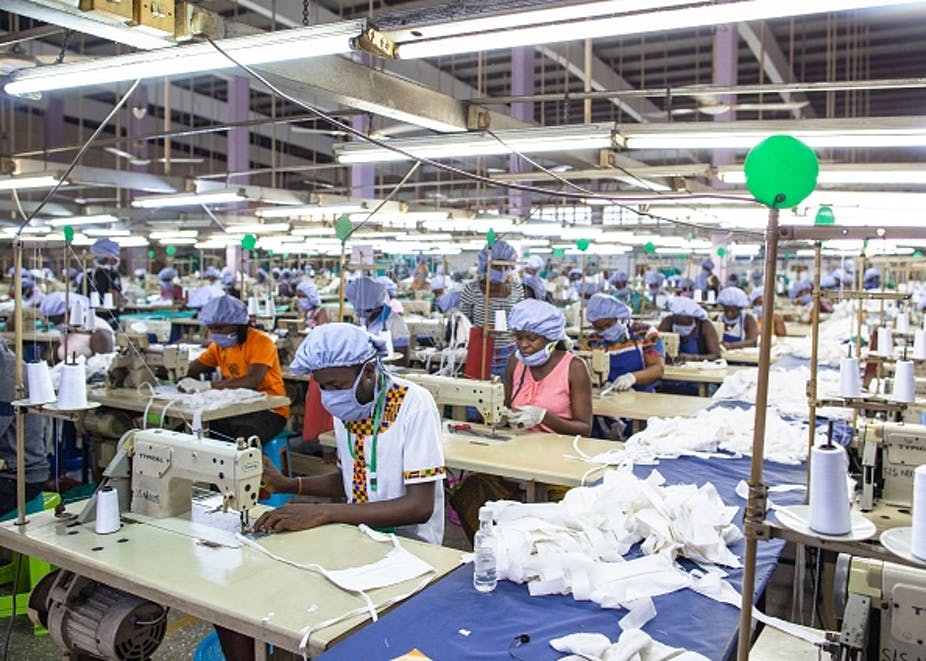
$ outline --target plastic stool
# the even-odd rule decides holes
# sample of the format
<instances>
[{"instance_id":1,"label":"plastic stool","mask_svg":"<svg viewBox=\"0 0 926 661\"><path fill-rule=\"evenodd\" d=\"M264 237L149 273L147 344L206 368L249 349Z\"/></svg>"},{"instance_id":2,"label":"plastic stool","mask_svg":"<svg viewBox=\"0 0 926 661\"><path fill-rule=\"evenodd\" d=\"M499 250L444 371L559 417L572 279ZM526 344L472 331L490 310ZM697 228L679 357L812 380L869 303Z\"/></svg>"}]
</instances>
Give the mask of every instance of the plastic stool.
<instances>
[{"instance_id":1,"label":"plastic stool","mask_svg":"<svg viewBox=\"0 0 926 661\"><path fill-rule=\"evenodd\" d=\"M283 472L289 476L291 472L288 459L288 442L290 437L296 435L293 431L284 430L268 442L262 446L262 451L279 471ZM294 498L293 494L273 493L269 497L258 501L262 504L276 508L286 504Z\"/></svg>"},{"instance_id":2,"label":"plastic stool","mask_svg":"<svg viewBox=\"0 0 926 661\"><path fill-rule=\"evenodd\" d=\"M14 611L18 614L26 614L29 597L33 587L38 583L40 579L50 572L52 568L50 564L37 558L14 553L12 562L0 568L0 584L12 583L16 577L16 564L20 563L19 580L17 585L12 586L13 594L0 596L0 618L11 617ZM55 508L61 501L60 494L53 492L42 492L26 503L26 514L35 514L42 511ZM42 635L48 632L40 626L34 626L34 635ZM8 520L16 517L16 510L0 517L0 520Z\"/></svg>"},{"instance_id":3,"label":"plastic stool","mask_svg":"<svg viewBox=\"0 0 926 661\"><path fill-rule=\"evenodd\" d=\"M214 630L201 641L194 652L193 661L226 661L217 633Z\"/></svg>"}]
</instances>

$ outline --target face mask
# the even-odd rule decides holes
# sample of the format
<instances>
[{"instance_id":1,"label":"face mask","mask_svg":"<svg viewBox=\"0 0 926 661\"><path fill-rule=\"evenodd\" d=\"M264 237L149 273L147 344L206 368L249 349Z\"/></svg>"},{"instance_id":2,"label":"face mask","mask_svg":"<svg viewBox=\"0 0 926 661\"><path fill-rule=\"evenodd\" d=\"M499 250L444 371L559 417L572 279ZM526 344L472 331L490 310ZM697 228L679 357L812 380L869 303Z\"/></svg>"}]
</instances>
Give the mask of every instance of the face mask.
<instances>
[{"instance_id":1,"label":"face mask","mask_svg":"<svg viewBox=\"0 0 926 661\"><path fill-rule=\"evenodd\" d=\"M370 402L362 404L357 400L356 391L365 370L365 365L351 388L335 390L321 390L321 398L323 407L333 416L343 421L353 421L366 419L372 417L372 412L376 396L376 392Z\"/></svg>"},{"instance_id":2,"label":"face mask","mask_svg":"<svg viewBox=\"0 0 926 661\"><path fill-rule=\"evenodd\" d=\"M757 318L761 317L762 310L762 306L758 305L753 307L753 311L755 315Z\"/></svg>"},{"instance_id":3,"label":"face mask","mask_svg":"<svg viewBox=\"0 0 926 661\"><path fill-rule=\"evenodd\" d=\"M674 324L672 325L673 331L678 334L682 337L686 337L690 335L694 332L696 325L695 321L691 323L686 325Z\"/></svg>"},{"instance_id":4,"label":"face mask","mask_svg":"<svg viewBox=\"0 0 926 661\"><path fill-rule=\"evenodd\" d=\"M726 325L731 325L736 324L739 320L741 316L737 315L732 318L727 317L724 313L722 320Z\"/></svg>"},{"instance_id":5,"label":"face mask","mask_svg":"<svg viewBox=\"0 0 926 661\"><path fill-rule=\"evenodd\" d=\"M628 327L626 322L622 321L618 321L610 327L599 332L599 335L605 340L609 342L616 342L627 336L628 332Z\"/></svg>"},{"instance_id":6,"label":"face mask","mask_svg":"<svg viewBox=\"0 0 926 661\"><path fill-rule=\"evenodd\" d=\"M506 282L508 278L507 272L503 270L499 270L494 268L490 270L489 279L491 283L501 284Z\"/></svg>"},{"instance_id":7,"label":"face mask","mask_svg":"<svg viewBox=\"0 0 926 661\"><path fill-rule=\"evenodd\" d=\"M812 301L812 294L805 294L807 295L799 296L797 299L798 302L803 305L807 305L811 303Z\"/></svg>"},{"instance_id":8,"label":"face mask","mask_svg":"<svg viewBox=\"0 0 926 661\"><path fill-rule=\"evenodd\" d=\"M297 301L299 309L303 311L308 311L314 308L309 299L304 297L298 297Z\"/></svg>"},{"instance_id":9,"label":"face mask","mask_svg":"<svg viewBox=\"0 0 926 661\"><path fill-rule=\"evenodd\" d=\"M543 366L549 359L556 345L551 342L539 351L525 356L517 349L515 354L517 359L526 366L531 367Z\"/></svg>"},{"instance_id":10,"label":"face mask","mask_svg":"<svg viewBox=\"0 0 926 661\"><path fill-rule=\"evenodd\" d=\"M238 333L232 333L228 334L222 333L212 333L212 339L219 347L226 348L232 347L238 343Z\"/></svg>"},{"instance_id":11,"label":"face mask","mask_svg":"<svg viewBox=\"0 0 926 661\"><path fill-rule=\"evenodd\" d=\"M94 259L94 263L96 267L105 269L109 269L111 270L116 268L119 264L120 260L117 258L114 263L110 264L108 263L104 264L98 259Z\"/></svg>"}]
</instances>

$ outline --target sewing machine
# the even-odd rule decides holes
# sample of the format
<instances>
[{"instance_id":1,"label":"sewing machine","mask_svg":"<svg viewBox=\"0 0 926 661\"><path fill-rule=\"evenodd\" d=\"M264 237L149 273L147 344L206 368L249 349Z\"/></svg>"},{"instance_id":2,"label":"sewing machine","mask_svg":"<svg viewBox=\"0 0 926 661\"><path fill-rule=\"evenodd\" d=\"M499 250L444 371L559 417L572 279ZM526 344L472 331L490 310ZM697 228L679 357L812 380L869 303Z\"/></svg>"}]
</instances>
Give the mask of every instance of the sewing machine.
<instances>
[{"instance_id":1,"label":"sewing machine","mask_svg":"<svg viewBox=\"0 0 926 661\"><path fill-rule=\"evenodd\" d=\"M839 645L847 653L841 656L898 661L922 659L926 654L926 571L873 559L860 558L841 554L837 561L835 584L837 611L841 612L843 621Z\"/></svg>"},{"instance_id":2,"label":"sewing machine","mask_svg":"<svg viewBox=\"0 0 926 661\"><path fill-rule=\"evenodd\" d=\"M151 346L147 335L139 334L120 334L117 338L117 352L111 364L107 377L107 385L112 388L129 387L133 388L145 383L154 385L158 382L153 375L161 371L166 373L166 379L175 383L187 375L190 361L188 349L177 346Z\"/></svg>"},{"instance_id":3,"label":"sewing machine","mask_svg":"<svg viewBox=\"0 0 926 661\"><path fill-rule=\"evenodd\" d=\"M504 406L504 386L499 380L487 381L413 373L408 373L402 377L427 389L434 398L438 406L474 406L483 418L485 424L494 427L500 423Z\"/></svg>"},{"instance_id":4,"label":"sewing machine","mask_svg":"<svg viewBox=\"0 0 926 661\"><path fill-rule=\"evenodd\" d=\"M860 452L863 469L860 509L867 511L872 509L877 495L886 503L910 508L913 485L913 474L916 467L926 463L926 425L886 422L874 422L866 425L860 438L862 445ZM880 494L876 494L877 486L881 487Z\"/></svg>"},{"instance_id":5,"label":"sewing machine","mask_svg":"<svg viewBox=\"0 0 926 661\"><path fill-rule=\"evenodd\" d=\"M113 487L119 494L120 510L157 518L181 516L191 511L193 482L200 482L215 485L223 495L223 511L231 508L240 512L243 531L249 529L249 510L257 505L262 473L262 462L260 445L256 438L233 443L162 429L133 431L124 438L115 457L106 468L100 485ZM95 494L78 517L81 523L95 519L96 498Z\"/></svg>"},{"instance_id":6,"label":"sewing machine","mask_svg":"<svg viewBox=\"0 0 926 661\"><path fill-rule=\"evenodd\" d=\"M663 343L665 350L667 359L673 360L678 357L679 350L680 338L679 334L672 332L659 331L659 336Z\"/></svg>"},{"instance_id":7,"label":"sewing machine","mask_svg":"<svg viewBox=\"0 0 926 661\"><path fill-rule=\"evenodd\" d=\"M594 387L600 387L607 383L610 370L610 357L607 352L601 349L593 349L589 351L578 351L577 355L585 361L589 369Z\"/></svg>"},{"instance_id":8,"label":"sewing machine","mask_svg":"<svg viewBox=\"0 0 926 661\"><path fill-rule=\"evenodd\" d=\"M276 345L281 364L288 364L292 362L300 345L305 339L305 335L300 333L305 327L303 319L292 319L278 318L276 333L277 339Z\"/></svg>"}]
</instances>

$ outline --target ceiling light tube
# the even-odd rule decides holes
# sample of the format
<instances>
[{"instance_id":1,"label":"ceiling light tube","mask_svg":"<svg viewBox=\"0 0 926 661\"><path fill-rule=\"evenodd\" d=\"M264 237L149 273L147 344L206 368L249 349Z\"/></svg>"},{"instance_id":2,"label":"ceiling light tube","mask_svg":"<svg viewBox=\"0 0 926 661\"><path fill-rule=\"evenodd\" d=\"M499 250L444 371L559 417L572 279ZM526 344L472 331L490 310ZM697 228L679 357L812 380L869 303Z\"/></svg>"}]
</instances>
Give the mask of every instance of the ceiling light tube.
<instances>
[{"instance_id":1,"label":"ceiling light tube","mask_svg":"<svg viewBox=\"0 0 926 661\"><path fill-rule=\"evenodd\" d=\"M138 208L156 208L171 207L194 206L216 204L226 204L245 201L247 199L239 189L224 189L200 193L188 193L143 197L137 198L132 201L132 206Z\"/></svg>"},{"instance_id":2,"label":"ceiling light tube","mask_svg":"<svg viewBox=\"0 0 926 661\"><path fill-rule=\"evenodd\" d=\"M37 173L35 174L22 174L0 178L0 190L4 191L9 190L18 190L42 188L51 188L58 184L60 179L59 175L52 173ZM62 187L69 184L66 180L61 182Z\"/></svg>"},{"instance_id":3,"label":"ceiling light tube","mask_svg":"<svg viewBox=\"0 0 926 661\"><path fill-rule=\"evenodd\" d=\"M110 214L97 214L95 215L60 217L46 220L47 224L52 227L96 225L118 222L118 218Z\"/></svg>"},{"instance_id":4,"label":"ceiling light tube","mask_svg":"<svg viewBox=\"0 0 926 661\"><path fill-rule=\"evenodd\" d=\"M281 233L288 232L290 228L290 224L286 223L270 223L266 224L252 223L251 224L233 225L227 225L227 230L229 233L244 234L251 233L259 235L263 235L273 233Z\"/></svg>"},{"instance_id":5,"label":"ceiling light tube","mask_svg":"<svg viewBox=\"0 0 926 661\"><path fill-rule=\"evenodd\" d=\"M857 164L822 164L817 180L818 185L858 184L863 185L897 185L926 184L926 167L915 163L896 163L892 164L882 163L861 163ZM741 166L722 166L718 171L718 177L722 182L737 184L745 184L745 174Z\"/></svg>"},{"instance_id":6,"label":"ceiling light tube","mask_svg":"<svg viewBox=\"0 0 926 661\"><path fill-rule=\"evenodd\" d=\"M151 239L166 239L189 238L196 238L198 235L198 230L165 230L161 231L154 231L150 232L149 237Z\"/></svg>"},{"instance_id":7,"label":"ceiling light tube","mask_svg":"<svg viewBox=\"0 0 926 661\"><path fill-rule=\"evenodd\" d=\"M233 64L208 42L160 49L153 52L135 53L66 64L56 64L19 71L3 88L9 95L18 96L58 90L176 75L190 75L232 68ZM366 25L365 20L351 20L332 23L277 31L219 40L216 44L238 61L247 65L256 65L351 52L353 40L361 35Z\"/></svg>"}]
</instances>

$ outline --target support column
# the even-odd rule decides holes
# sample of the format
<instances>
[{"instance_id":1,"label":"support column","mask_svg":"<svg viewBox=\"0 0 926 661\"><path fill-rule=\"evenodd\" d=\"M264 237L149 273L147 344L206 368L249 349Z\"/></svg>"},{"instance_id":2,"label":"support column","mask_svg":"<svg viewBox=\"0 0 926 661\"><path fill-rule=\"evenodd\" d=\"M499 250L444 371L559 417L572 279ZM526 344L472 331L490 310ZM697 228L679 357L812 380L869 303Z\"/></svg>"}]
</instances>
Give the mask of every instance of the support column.
<instances>
[{"instance_id":1,"label":"support column","mask_svg":"<svg viewBox=\"0 0 926 661\"><path fill-rule=\"evenodd\" d=\"M531 46L512 48L511 63L511 95L516 96L533 94L535 78L534 61L536 50ZM515 190L511 190L508 195L509 209L510 213L523 217L529 215L532 204L531 194ZM530 102L511 104L511 114L512 118L534 123L534 104ZM517 156L511 156L509 164L510 172L514 173L531 171L531 166L525 160Z\"/></svg>"},{"instance_id":2,"label":"support column","mask_svg":"<svg viewBox=\"0 0 926 661\"><path fill-rule=\"evenodd\" d=\"M127 125L129 141L126 151L130 152L136 159L146 160L149 156L148 142L140 138L151 133L147 87L142 85L137 88L128 103L128 121ZM134 171L148 172L148 163L133 163L129 168Z\"/></svg>"},{"instance_id":3,"label":"support column","mask_svg":"<svg viewBox=\"0 0 926 661\"><path fill-rule=\"evenodd\" d=\"M714 35L713 54L713 84L727 86L737 85L738 56L738 33L736 24L725 24L716 26ZM734 149L714 150L712 164L716 166L736 163L736 153ZM728 122L735 121L736 117L735 111L729 111L714 116L714 122ZM736 95L717 95L717 100L721 103L732 105L736 103L737 99ZM719 188L725 185L714 182Z\"/></svg>"},{"instance_id":4,"label":"support column","mask_svg":"<svg viewBox=\"0 0 926 661\"><path fill-rule=\"evenodd\" d=\"M370 164L351 165L350 172L350 193L352 198L371 199L375 198L375 166ZM370 125L371 119L369 115L356 115L351 118L351 127L366 134L370 132ZM374 63L372 55L368 53L360 53L356 61L368 67L372 67ZM359 138L352 138L358 141Z\"/></svg>"},{"instance_id":5,"label":"support column","mask_svg":"<svg viewBox=\"0 0 926 661\"><path fill-rule=\"evenodd\" d=\"M58 96L49 97L44 116L44 132L46 149L62 146L66 144L66 136L64 120L64 100ZM65 152L55 152L48 155L48 161L65 162L69 161L69 155Z\"/></svg>"},{"instance_id":6,"label":"support column","mask_svg":"<svg viewBox=\"0 0 926 661\"><path fill-rule=\"evenodd\" d=\"M227 133L227 171L231 173L250 170L250 129L245 126L233 126ZM250 114L250 85L248 77L234 76L228 80L227 86L228 108L228 120L230 124L234 124L247 121ZM250 179L249 175L230 175L229 180L230 185L239 184L248 184Z\"/></svg>"}]
</instances>

